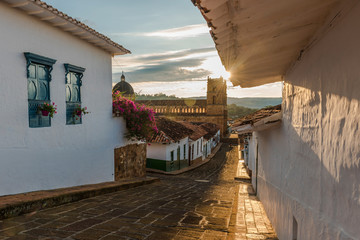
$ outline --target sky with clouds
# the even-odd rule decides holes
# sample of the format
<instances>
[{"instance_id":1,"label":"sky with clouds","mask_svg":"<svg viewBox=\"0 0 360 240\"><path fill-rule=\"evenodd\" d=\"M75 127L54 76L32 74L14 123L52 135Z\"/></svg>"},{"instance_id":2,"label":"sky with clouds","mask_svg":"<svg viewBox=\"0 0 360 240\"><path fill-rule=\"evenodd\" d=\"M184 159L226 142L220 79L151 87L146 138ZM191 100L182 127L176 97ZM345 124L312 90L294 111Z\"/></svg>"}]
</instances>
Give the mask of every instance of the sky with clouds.
<instances>
[{"instance_id":1,"label":"sky with clouds","mask_svg":"<svg viewBox=\"0 0 360 240\"><path fill-rule=\"evenodd\" d=\"M161 92L169 95L174 94L180 97L206 96L206 80L208 76L215 78L222 76L227 79L228 74L223 67L218 56L205 21L197 8L192 4L191 0L64 0L44 0L49 4L88 25L98 31L106 35L132 52L130 55L116 56L113 60L113 83L120 81L121 71L125 72L126 79L133 87L135 91L147 94L152 94ZM228 81L228 97L281 97L282 83L275 83L253 88L247 88L233 87Z\"/></svg>"}]
</instances>

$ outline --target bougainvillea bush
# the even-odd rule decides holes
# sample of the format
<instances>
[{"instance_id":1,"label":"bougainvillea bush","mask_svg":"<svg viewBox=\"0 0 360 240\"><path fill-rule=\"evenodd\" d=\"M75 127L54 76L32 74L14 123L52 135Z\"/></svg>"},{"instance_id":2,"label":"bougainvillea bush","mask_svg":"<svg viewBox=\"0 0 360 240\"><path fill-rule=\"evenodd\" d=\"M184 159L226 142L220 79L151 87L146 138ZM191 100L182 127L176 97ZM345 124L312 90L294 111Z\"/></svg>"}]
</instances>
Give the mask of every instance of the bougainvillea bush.
<instances>
[{"instance_id":1,"label":"bougainvillea bush","mask_svg":"<svg viewBox=\"0 0 360 240\"><path fill-rule=\"evenodd\" d=\"M117 113L125 119L128 132L126 136L129 140L145 140L149 138L156 132L158 132L155 121L154 117L155 113L152 109L148 108L144 105L140 105L122 96L120 92L118 91L113 94L113 112Z\"/></svg>"}]
</instances>

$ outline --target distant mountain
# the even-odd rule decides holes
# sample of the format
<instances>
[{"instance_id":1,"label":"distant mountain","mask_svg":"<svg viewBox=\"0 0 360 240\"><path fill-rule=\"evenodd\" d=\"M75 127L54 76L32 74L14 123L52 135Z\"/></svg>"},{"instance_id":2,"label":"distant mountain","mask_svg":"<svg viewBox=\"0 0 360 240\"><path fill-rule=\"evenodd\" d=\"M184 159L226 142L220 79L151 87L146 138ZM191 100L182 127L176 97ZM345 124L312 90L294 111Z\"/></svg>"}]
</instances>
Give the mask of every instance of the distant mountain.
<instances>
[{"instance_id":1,"label":"distant mountain","mask_svg":"<svg viewBox=\"0 0 360 240\"><path fill-rule=\"evenodd\" d=\"M228 100L228 105L232 104L236 104L236 105L245 107L249 108L258 109L263 108L266 106L274 106L282 103L282 98L238 98L228 97L227 102Z\"/></svg>"},{"instance_id":2,"label":"distant mountain","mask_svg":"<svg viewBox=\"0 0 360 240\"><path fill-rule=\"evenodd\" d=\"M228 100L228 105L235 104L235 105L253 109L258 109L263 108L266 106L272 106L280 104L282 102L282 98L238 98L228 97L227 102ZM136 100L174 100L185 99L183 98L179 98L174 95L169 96L163 93L152 94L136 94ZM206 96L199 96L197 97L189 97L192 99L206 99Z\"/></svg>"}]
</instances>

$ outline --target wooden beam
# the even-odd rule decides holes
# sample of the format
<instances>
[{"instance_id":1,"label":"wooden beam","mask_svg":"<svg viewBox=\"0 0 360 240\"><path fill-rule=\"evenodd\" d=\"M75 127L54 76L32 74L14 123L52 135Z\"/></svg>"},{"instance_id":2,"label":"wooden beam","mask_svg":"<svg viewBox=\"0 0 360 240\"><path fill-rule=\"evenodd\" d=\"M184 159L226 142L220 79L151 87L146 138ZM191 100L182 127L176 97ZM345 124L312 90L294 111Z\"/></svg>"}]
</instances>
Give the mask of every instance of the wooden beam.
<instances>
[{"instance_id":1,"label":"wooden beam","mask_svg":"<svg viewBox=\"0 0 360 240\"><path fill-rule=\"evenodd\" d=\"M72 27L68 28L63 28L64 31L72 31L77 29L77 27Z\"/></svg>"},{"instance_id":2,"label":"wooden beam","mask_svg":"<svg viewBox=\"0 0 360 240\"><path fill-rule=\"evenodd\" d=\"M73 32L74 35L81 35L86 33L87 32L82 30L80 31Z\"/></svg>"},{"instance_id":3,"label":"wooden beam","mask_svg":"<svg viewBox=\"0 0 360 240\"><path fill-rule=\"evenodd\" d=\"M49 16L41 18L39 19L45 21L51 20L56 18L56 16L55 16L51 15L53 16Z\"/></svg>"},{"instance_id":4,"label":"wooden beam","mask_svg":"<svg viewBox=\"0 0 360 240\"><path fill-rule=\"evenodd\" d=\"M32 15L36 15L44 12L44 10L42 9L40 10L27 12L27 14Z\"/></svg>"},{"instance_id":5,"label":"wooden beam","mask_svg":"<svg viewBox=\"0 0 360 240\"><path fill-rule=\"evenodd\" d=\"M13 4L10 5L10 6L15 8L25 6L29 4L29 2L27 1L22 2Z\"/></svg>"},{"instance_id":6,"label":"wooden beam","mask_svg":"<svg viewBox=\"0 0 360 240\"><path fill-rule=\"evenodd\" d=\"M54 23L53 26L63 26L69 23L67 22L62 22L60 23Z\"/></svg>"}]
</instances>

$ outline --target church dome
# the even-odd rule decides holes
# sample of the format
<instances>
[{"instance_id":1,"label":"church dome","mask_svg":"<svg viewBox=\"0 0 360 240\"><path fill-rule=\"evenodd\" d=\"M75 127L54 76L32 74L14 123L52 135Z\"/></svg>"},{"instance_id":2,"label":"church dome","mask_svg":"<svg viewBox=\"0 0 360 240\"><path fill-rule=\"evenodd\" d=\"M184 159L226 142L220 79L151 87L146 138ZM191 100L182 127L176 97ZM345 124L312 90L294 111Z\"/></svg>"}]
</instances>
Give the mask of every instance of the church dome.
<instances>
[{"instance_id":1,"label":"church dome","mask_svg":"<svg viewBox=\"0 0 360 240\"><path fill-rule=\"evenodd\" d=\"M113 88L113 90L114 92L119 91L124 95L134 95L134 91L132 87L129 83L125 81L125 77L123 72L121 76L121 81L116 84Z\"/></svg>"}]
</instances>

